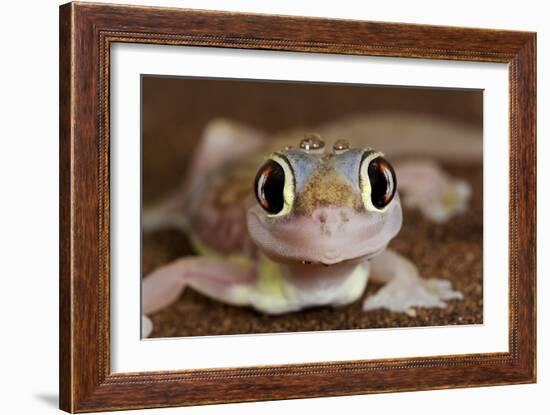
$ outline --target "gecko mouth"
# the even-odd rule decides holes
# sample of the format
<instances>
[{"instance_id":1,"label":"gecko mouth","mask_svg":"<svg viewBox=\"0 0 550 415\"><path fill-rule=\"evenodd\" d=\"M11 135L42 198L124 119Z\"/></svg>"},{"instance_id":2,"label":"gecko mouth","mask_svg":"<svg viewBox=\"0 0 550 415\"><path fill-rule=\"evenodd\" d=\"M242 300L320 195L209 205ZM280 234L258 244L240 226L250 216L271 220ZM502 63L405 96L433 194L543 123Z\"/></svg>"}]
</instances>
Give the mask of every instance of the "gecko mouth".
<instances>
[{"instance_id":1,"label":"gecko mouth","mask_svg":"<svg viewBox=\"0 0 550 415\"><path fill-rule=\"evenodd\" d=\"M296 260L303 265L320 266L328 267L338 265L349 263L355 263L367 261L376 256L386 249L386 245L376 250L371 253L351 258L342 259L341 261L328 263L328 262L310 260L306 259Z\"/></svg>"}]
</instances>

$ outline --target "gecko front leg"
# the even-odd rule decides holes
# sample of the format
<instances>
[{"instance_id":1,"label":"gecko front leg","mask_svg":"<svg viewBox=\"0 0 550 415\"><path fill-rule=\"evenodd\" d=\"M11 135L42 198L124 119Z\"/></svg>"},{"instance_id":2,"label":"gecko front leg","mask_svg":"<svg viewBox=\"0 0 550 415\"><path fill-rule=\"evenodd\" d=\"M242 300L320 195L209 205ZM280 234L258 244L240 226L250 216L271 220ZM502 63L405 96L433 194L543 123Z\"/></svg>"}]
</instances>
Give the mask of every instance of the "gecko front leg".
<instances>
[{"instance_id":1,"label":"gecko front leg","mask_svg":"<svg viewBox=\"0 0 550 415\"><path fill-rule=\"evenodd\" d=\"M415 315L412 307L443 308L447 307L445 301L454 299L463 300L463 293L453 290L450 281L435 278L427 279L421 278L414 264L402 256L389 249L371 260L371 280L386 284L376 293L366 298L363 304L363 309L367 311L379 308L384 308L396 312L404 312L410 315Z\"/></svg>"},{"instance_id":2,"label":"gecko front leg","mask_svg":"<svg viewBox=\"0 0 550 415\"><path fill-rule=\"evenodd\" d=\"M147 316L171 304L179 297L186 286L190 286L203 294L220 301L234 305L250 305L248 292L254 286L256 279L255 267L251 264L242 264L220 259L215 259L200 257L184 257L154 271L143 279L142 286L142 336L147 337L152 330L152 323Z\"/></svg>"}]
</instances>

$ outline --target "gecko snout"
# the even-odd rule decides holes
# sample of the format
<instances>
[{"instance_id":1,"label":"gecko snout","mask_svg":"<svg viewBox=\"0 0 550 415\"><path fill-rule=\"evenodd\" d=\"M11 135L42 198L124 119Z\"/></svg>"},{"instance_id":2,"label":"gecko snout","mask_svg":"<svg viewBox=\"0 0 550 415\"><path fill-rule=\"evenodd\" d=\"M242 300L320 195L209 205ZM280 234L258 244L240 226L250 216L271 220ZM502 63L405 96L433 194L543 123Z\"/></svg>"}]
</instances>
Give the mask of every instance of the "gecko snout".
<instances>
[{"instance_id":1,"label":"gecko snout","mask_svg":"<svg viewBox=\"0 0 550 415\"><path fill-rule=\"evenodd\" d=\"M315 210L312 214L312 218L315 223L319 224L323 233L332 229L336 229L341 228L349 221L349 212L343 208L323 207Z\"/></svg>"}]
</instances>

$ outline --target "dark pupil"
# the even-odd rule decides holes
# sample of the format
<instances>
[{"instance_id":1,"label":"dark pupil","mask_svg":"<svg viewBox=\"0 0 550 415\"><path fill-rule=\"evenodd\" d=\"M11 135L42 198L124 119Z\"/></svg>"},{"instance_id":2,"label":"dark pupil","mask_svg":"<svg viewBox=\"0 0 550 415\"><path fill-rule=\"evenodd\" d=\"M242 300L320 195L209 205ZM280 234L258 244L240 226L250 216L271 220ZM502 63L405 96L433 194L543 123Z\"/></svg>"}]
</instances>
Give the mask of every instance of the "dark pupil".
<instances>
[{"instance_id":1,"label":"dark pupil","mask_svg":"<svg viewBox=\"0 0 550 415\"><path fill-rule=\"evenodd\" d=\"M272 160L268 160L260 169L257 174L255 180L255 191L256 197L261 206L269 213L275 214L281 211L284 205L284 198L283 194L285 181L285 176L283 168L276 162Z\"/></svg>"},{"instance_id":2,"label":"dark pupil","mask_svg":"<svg viewBox=\"0 0 550 415\"><path fill-rule=\"evenodd\" d=\"M378 157L370 162L368 169L368 174L371 186L371 199L372 203L375 207L380 209L383 208L389 204L393 198L396 190L396 179L394 171L391 165L382 157Z\"/></svg>"}]
</instances>

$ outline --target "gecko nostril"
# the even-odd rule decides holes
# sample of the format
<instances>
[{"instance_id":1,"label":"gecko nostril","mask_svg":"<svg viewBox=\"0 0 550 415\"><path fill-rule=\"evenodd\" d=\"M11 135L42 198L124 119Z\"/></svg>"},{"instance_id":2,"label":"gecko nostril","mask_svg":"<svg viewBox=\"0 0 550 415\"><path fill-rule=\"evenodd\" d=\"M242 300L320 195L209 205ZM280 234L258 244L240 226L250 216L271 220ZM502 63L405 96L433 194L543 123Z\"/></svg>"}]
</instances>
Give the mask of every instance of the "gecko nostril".
<instances>
[{"instance_id":1,"label":"gecko nostril","mask_svg":"<svg viewBox=\"0 0 550 415\"><path fill-rule=\"evenodd\" d=\"M323 225L327 223L328 217L327 213L324 209L320 209L313 212L312 219L317 222L318 222Z\"/></svg>"},{"instance_id":2,"label":"gecko nostril","mask_svg":"<svg viewBox=\"0 0 550 415\"><path fill-rule=\"evenodd\" d=\"M320 226L323 231L330 230L330 229L344 231L351 221L350 213L343 209L327 207L328 208L319 208L312 213L311 219Z\"/></svg>"},{"instance_id":3,"label":"gecko nostril","mask_svg":"<svg viewBox=\"0 0 550 415\"><path fill-rule=\"evenodd\" d=\"M350 221L349 214L345 211L337 209L334 210L330 209L318 209L313 213L312 218L314 221L319 223L322 225L342 225Z\"/></svg>"}]
</instances>

